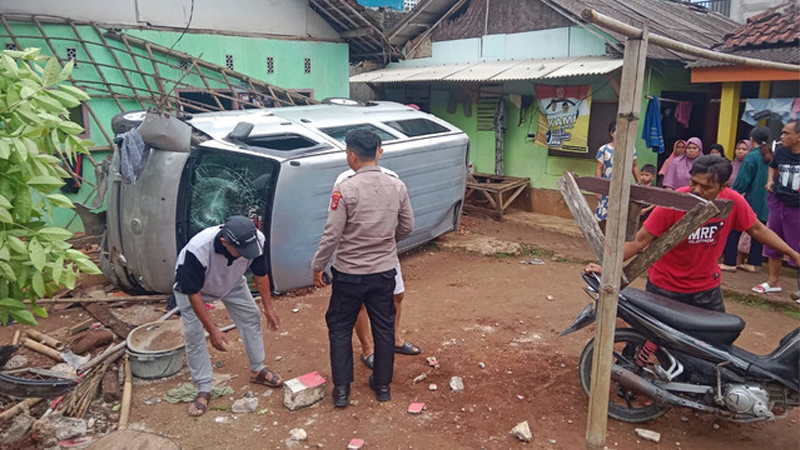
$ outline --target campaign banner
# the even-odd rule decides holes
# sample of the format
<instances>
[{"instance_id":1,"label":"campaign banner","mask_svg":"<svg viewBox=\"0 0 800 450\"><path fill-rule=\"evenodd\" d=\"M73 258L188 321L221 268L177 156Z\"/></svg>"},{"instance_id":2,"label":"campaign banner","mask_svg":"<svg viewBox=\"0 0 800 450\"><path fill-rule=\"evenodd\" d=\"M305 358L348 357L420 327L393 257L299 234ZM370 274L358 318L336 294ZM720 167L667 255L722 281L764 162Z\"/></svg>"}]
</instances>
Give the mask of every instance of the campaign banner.
<instances>
[{"instance_id":1,"label":"campaign banner","mask_svg":"<svg viewBox=\"0 0 800 450\"><path fill-rule=\"evenodd\" d=\"M561 86L535 85L535 92L539 105L547 120L547 148L554 150L578 153L588 153L588 137L591 101L591 86Z\"/></svg>"}]
</instances>

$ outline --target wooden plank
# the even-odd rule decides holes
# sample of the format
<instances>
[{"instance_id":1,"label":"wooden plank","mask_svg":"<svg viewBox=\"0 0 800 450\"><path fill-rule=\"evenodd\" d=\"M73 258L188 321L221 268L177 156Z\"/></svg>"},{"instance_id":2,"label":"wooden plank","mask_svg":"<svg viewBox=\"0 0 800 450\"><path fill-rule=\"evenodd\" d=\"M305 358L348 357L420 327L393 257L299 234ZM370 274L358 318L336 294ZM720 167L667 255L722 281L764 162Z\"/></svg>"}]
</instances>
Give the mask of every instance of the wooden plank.
<instances>
[{"instance_id":1,"label":"wooden plank","mask_svg":"<svg viewBox=\"0 0 800 450\"><path fill-rule=\"evenodd\" d=\"M685 215L665 233L661 236L655 239L646 249L635 258L625 267L624 271L628 280L633 281L656 261L678 244L687 238L688 235L710 219L717 215L719 211L714 202L707 202L703 204L698 204L695 208Z\"/></svg>"},{"instance_id":2,"label":"wooden plank","mask_svg":"<svg viewBox=\"0 0 800 450\"><path fill-rule=\"evenodd\" d=\"M602 261L605 245L605 238L596 220L593 212L579 188L572 173L566 172L558 182L558 186L567 205L581 230L584 234L594 255L598 260Z\"/></svg>"},{"instance_id":3,"label":"wooden plank","mask_svg":"<svg viewBox=\"0 0 800 450\"><path fill-rule=\"evenodd\" d=\"M694 208L698 204L707 201L693 194L677 192L672 190L648 186L630 185L630 199L632 200L682 211L688 211ZM579 177L576 181L580 188L587 191L604 195L608 195L610 183L608 179L592 177ZM730 211L733 202L730 200L718 199L713 201L722 214L717 218L725 218ZM730 203L731 205L726 208L725 203Z\"/></svg>"},{"instance_id":4,"label":"wooden plank","mask_svg":"<svg viewBox=\"0 0 800 450\"><path fill-rule=\"evenodd\" d=\"M92 317L106 326L121 339L125 340L134 327L117 319L111 312L110 306L106 304L90 303L83 302L82 305Z\"/></svg>"},{"instance_id":5,"label":"wooden plank","mask_svg":"<svg viewBox=\"0 0 800 450\"><path fill-rule=\"evenodd\" d=\"M625 237L626 241L632 241L635 237L636 233L638 232L641 215L642 205L638 203L634 202L630 202L629 207L626 228L626 235Z\"/></svg>"},{"instance_id":6,"label":"wooden plank","mask_svg":"<svg viewBox=\"0 0 800 450\"><path fill-rule=\"evenodd\" d=\"M586 450L605 450L613 349L620 282L623 271L623 258L625 242L625 225L627 218L631 186L627 169L632 165L641 106L645 71L649 29L649 22L645 22L642 39L628 39L625 44L617 122L616 143L609 193L609 207L606 231L606 251L602 257L603 267L600 288L600 298L598 303L591 377L586 436Z\"/></svg>"}]
</instances>

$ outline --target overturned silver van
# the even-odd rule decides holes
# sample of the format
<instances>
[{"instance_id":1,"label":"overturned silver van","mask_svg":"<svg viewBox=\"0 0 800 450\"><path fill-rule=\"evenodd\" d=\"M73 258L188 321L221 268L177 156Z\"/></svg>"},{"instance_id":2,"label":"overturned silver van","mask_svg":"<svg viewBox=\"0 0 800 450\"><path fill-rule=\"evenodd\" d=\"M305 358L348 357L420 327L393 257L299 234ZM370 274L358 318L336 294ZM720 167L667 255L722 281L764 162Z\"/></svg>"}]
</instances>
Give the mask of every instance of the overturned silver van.
<instances>
[{"instance_id":1,"label":"overturned silver van","mask_svg":"<svg viewBox=\"0 0 800 450\"><path fill-rule=\"evenodd\" d=\"M186 122L192 126L192 142L188 151L170 151L154 148L135 182L125 181L120 173L119 157L115 157L109 176L106 235L102 247L101 268L108 279L126 290L168 293L172 290L174 265L179 251L194 234L206 227L221 223L230 215L239 214L252 218L268 239L267 249L274 291L282 291L308 286L312 283L311 261L324 228L332 186L337 176L347 168L344 149L344 137L350 130L364 128L374 131L382 138L384 152L379 164L396 172L408 187L415 216L415 231L398 245L399 251L405 251L457 228L464 199L469 151L469 138L463 131L436 117L401 104L386 102L365 104L345 103L197 114ZM129 123L135 125L136 116Z\"/></svg>"}]
</instances>

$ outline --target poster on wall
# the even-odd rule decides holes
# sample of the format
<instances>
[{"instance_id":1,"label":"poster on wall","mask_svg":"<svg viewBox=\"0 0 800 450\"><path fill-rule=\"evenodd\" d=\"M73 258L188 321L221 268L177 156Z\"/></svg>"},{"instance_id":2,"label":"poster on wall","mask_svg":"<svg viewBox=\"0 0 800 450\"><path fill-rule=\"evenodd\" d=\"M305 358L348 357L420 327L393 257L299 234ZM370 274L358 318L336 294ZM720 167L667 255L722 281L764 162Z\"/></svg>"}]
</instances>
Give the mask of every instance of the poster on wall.
<instances>
[{"instance_id":1,"label":"poster on wall","mask_svg":"<svg viewBox=\"0 0 800 450\"><path fill-rule=\"evenodd\" d=\"M589 154L588 137L591 102L591 86L561 86L535 85L535 92L539 105L547 120L547 147L551 150L580 154Z\"/></svg>"}]
</instances>

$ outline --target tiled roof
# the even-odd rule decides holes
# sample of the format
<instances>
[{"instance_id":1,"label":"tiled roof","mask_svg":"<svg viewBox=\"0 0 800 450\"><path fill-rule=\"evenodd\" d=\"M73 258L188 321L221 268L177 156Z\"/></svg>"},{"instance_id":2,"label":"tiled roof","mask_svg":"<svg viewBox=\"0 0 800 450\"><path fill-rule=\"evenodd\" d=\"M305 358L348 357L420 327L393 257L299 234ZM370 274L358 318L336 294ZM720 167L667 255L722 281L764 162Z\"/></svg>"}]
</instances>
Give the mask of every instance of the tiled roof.
<instances>
[{"instance_id":1,"label":"tiled roof","mask_svg":"<svg viewBox=\"0 0 800 450\"><path fill-rule=\"evenodd\" d=\"M733 33L726 35L721 49L725 50L734 49L782 46L791 45L796 46L800 40L800 8L793 0L786 3L769 9L748 19L746 24L737 29Z\"/></svg>"},{"instance_id":2,"label":"tiled roof","mask_svg":"<svg viewBox=\"0 0 800 450\"><path fill-rule=\"evenodd\" d=\"M800 49L796 46L773 48L739 49L727 49L723 52L738 56L788 64L800 64ZM729 66L733 64L703 59L697 61L686 66L690 68L712 67Z\"/></svg>"}]
</instances>

